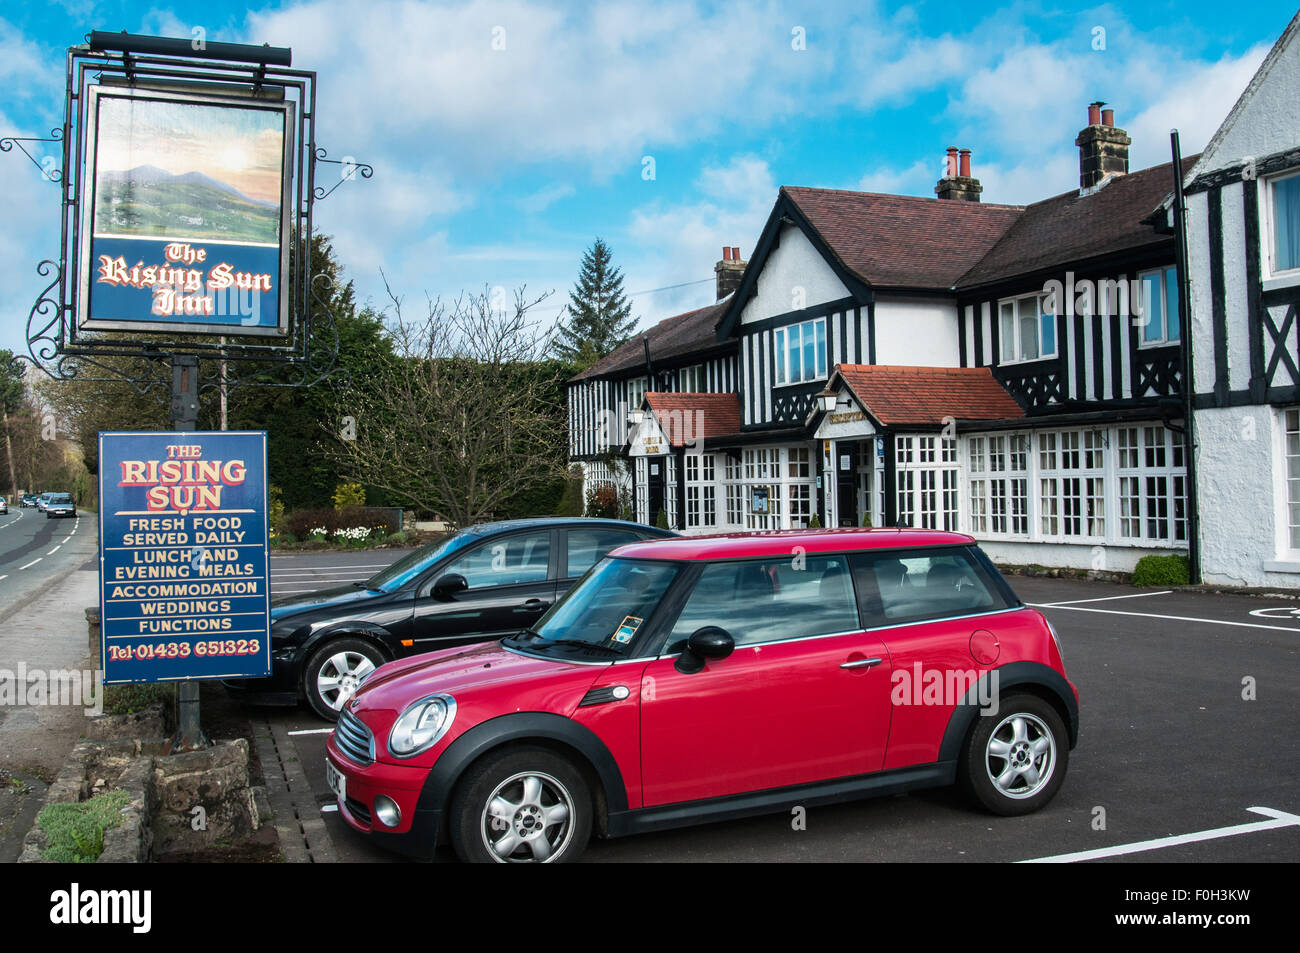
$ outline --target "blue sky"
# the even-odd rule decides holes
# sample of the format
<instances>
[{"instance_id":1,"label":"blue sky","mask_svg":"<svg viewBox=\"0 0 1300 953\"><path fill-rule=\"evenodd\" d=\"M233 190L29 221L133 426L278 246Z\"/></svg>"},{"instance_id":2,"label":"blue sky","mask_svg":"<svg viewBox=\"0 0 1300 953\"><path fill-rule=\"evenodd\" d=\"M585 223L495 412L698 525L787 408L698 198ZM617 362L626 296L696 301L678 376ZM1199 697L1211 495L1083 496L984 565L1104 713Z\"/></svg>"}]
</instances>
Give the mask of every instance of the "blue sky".
<instances>
[{"instance_id":1,"label":"blue sky","mask_svg":"<svg viewBox=\"0 0 1300 953\"><path fill-rule=\"evenodd\" d=\"M970 147L985 201L1021 204L1077 187L1076 133L1086 122L1087 102L1105 100L1132 137L1133 169L1168 161L1168 130L1179 127L1187 154L1204 146L1296 9L1283 2L1106 4L1084 9L1043 3L961 4L608 2L337 0L260 4L22 1L0 8L0 135L42 135L62 120L64 49L92 29L115 30L291 46L296 67L318 70L319 142L334 156L350 155L375 166L374 179L346 184L318 207L318 226L330 235L362 299L386 305L381 270L413 309L432 297L487 286L556 292L535 314L553 320L568 297L583 252L597 235L609 243L643 325L713 300L713 267L724 245L739 246L747 259L781 184L932 195L945 146ZM0 347L23 349L27 312L42 286L35 264L57 251L58 189L15 152L0 155Z\"/></svg>"}]
</instances>

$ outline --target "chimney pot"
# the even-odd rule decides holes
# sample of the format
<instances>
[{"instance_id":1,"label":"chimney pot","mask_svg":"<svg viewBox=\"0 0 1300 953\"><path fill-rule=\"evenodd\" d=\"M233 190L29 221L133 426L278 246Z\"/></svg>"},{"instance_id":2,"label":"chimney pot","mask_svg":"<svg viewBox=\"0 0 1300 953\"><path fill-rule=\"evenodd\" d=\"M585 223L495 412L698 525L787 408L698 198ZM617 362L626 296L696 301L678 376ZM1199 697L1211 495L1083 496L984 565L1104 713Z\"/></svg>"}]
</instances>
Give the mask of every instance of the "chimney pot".
<instances>
[{"instance_id":1,"label":"chimney pot","mask_svg":"<svg viewBox=\"0 0 1300 953\"><path fill-rule=\"evenodd\" d=\"M1089 105L1089 125L1079 132L1075 142L1079 149L1080 175L1080 190L1087 190L1099 185L1110 176L1128 174L1130 138L1125 130L1114 126L1114 110L1109 108L1102 110L1103 103L1099 101Z\"/></svg>"},{"instance_id":2,"label":"chimney pot","mask_svg":"<svg viewBox=\"0 0 1300 953\"><path fill-rule=\"evenodd\" d=\"M745 263L741 260L738 246L723 246L723 259L718 262L715 267L717 300L720 301L736 290L739 285L745 269Z\"/></svg>"},{"instance_id":3,"label":"chimney pot","mask_svg":"<svg viewBox=\"0 0 1300 953\"><path fill-rule=\"evenodd\" d=\"M967 149L961 149L959 154L960 156L960 176L966 178L971 177L971 150Z\"/></svg>"},{"instance_id":4,"label":"chimney pot","mask_svg":"<svg viewBox=\"0 0 1300 953\"><path fill-rule=\"evenodd\" d=\"M950 178L958 176L958 148L950 146L946 150L946 169L945 176Z\"/></svg>"}]
</instances>

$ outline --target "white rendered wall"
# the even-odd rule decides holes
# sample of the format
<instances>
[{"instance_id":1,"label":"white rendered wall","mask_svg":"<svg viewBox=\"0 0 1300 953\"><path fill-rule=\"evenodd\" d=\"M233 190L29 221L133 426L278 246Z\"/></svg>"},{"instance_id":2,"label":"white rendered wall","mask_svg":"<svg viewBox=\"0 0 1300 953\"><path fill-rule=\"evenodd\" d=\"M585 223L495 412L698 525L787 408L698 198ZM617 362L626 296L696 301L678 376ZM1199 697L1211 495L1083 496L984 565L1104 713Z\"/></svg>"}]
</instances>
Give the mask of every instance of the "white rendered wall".
<instances>
[{"instance_id":1,"label":"white rendered wall","mask_svg":"<svg viewBox=\"0 0 1300 953\"><path fill-rule=\"evenodd\" d=\"M746 304L741 317L742 323L748 323L848 297L850 293L797 226L784 226L781 231L779 244L768 257L758 277L755 296Z\"/></svg>"},{"instance_id":2,"label":"white rendered wall","mask_svg":"<svg viewBox=\"0 0 1300 953\"><path fill-rule=\"evenodd\" d=\"M1198 443L1202 450L1197 459L1202 573L1204 582L1222 585L1300 587L1300 561L1292 562L1287 552L1286 528L1279 519L1285 497L1285 476L1280 470L1282 438L1278 412L1267 406L1244 406L1232 408L1198 410L1196 416Z\"/></svg>"},{"instance_id":3,"label":"white rendered wall","mask_svg":"<svg viewBox=\"0 0 1300 953\"><path fill-rule=\"evenodd\" d=\"M875 306L876 363L882 365L906 365L952 367L960 367L960 328L955 300L886 298L879 297Z\"/></svg>"}]
</instances>

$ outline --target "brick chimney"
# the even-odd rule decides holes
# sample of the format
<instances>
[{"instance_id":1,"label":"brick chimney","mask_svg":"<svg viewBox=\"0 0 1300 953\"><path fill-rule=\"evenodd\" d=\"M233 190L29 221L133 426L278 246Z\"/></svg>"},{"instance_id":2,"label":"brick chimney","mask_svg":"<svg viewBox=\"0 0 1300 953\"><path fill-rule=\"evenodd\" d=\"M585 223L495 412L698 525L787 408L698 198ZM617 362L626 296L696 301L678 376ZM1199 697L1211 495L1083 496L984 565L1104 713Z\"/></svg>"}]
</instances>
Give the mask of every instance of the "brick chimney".
<instances>
[{"instance_id":1,"label":"brick chimney","mask_svg":"<svg viewBox=\"0 0 1300 953\"><path fill-rule=\"evenodd\" d=\"M978 180L971 176L971 150L948 146L946 153L944 174L934 188L938 199L946 199L979 202L982 187Z\"/></svg>"},{"instance_id":2,"label":"brick chimney","mask_svg":"<svg viewBox=\"0 0 1300 953\"><path fill-rule=\"evenodd\" d=\"M1114 109L1103 109L1104 103L1099 101L1088 105L1088 124L1077 136L1076 143L1080 151L1080 189L1085 190L1095 187L1108 176L1128 174L1130 138L1124 130L1114 126Z\"/></svg>"},{"instance_id":3,"label":"brick chimney","mask_svg":"<svg viewBox=\"0 0 1300 953\"><path fill-rule=\"evenodd\" d=\"M715 265L717 300L721 300L735 291L739 286L747 263L741 260L738 247L723 247L723 258Z\"/></svg>"}]
</instances>

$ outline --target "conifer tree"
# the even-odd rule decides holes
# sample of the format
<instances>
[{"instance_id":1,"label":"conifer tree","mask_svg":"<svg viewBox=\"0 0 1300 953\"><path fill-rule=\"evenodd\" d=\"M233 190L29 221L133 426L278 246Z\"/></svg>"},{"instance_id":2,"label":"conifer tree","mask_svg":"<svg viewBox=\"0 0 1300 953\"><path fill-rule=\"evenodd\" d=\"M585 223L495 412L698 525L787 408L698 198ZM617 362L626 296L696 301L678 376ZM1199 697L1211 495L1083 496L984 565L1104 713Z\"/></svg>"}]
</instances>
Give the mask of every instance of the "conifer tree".
<instances>
[{"instance_id":1,"label":"conifer tree","mask_svg":"<svg viewBox=\"0 0 1300 953\"><path fill-rule=\"evenodd\" d=\"M570 294L570 303L567 308L568 315L561 328L555 346L557 356L572 365L576 371L585 369L627 341L635 330L636 320L630 316L631 307L623 291L621 270L612 266L612 255L608 245L598 237L583 257L579 278Z\"/></svg>"}]
</instances>

